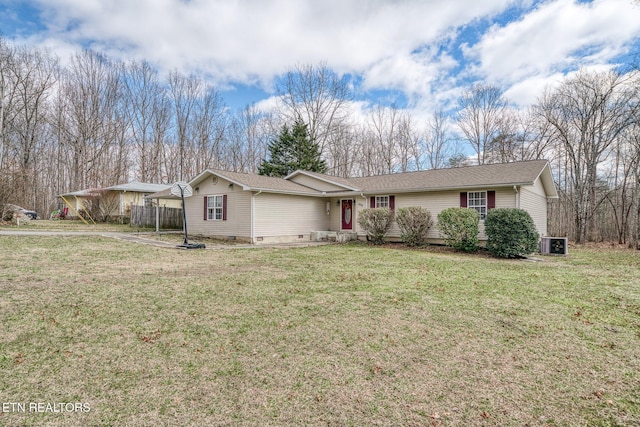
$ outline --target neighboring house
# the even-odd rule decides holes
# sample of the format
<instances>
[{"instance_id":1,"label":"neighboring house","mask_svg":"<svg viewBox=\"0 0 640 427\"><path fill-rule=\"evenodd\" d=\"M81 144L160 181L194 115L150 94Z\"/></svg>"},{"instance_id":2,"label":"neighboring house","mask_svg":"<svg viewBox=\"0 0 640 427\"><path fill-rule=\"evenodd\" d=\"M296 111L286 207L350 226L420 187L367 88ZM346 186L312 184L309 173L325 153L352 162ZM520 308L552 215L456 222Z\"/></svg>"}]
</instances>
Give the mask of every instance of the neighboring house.
<instances>
[{"instance_id":1,"label":"neighboring house","mask_svg":"<svg viewBox=\"0 0 640 427\"><path fill-rule=\"evenodd\" d=\"M133 182L131 183L121 184L103 188L93 189L86 189L62 194L58 196L62 199L66 206L70 208L69 215L74 216L81 210L90 209L92 204L98 202L100 205L100 210L103 215L114 217L128 216L130 214L131 206L151 206L152 202L151 199L146 199L145 196L171 187L171 185L163 184ZM161 206L180 208L181 204L176 201L167 200L162 202Z\"/></svg>"},{"instance_id":2,"label":"neighboring house","mask_svg":"<svg viewBox=\"0 0 640 427\"><path fill-rule=\"evenodd\" d=\"M435 222L439 212L450 207L467 207L476 209L483 220L491 208L522 208L530 213L541 236L547 235L547 200L558 197L549 164L544 160L412 172L357 178L343 178L303 171L297 171L284 178L278 178L208 169L189 182L195 193L185 201L188 229L191 234L235 239L256 243L302 241L331 233L346 234L363 239L366 235L357 222L358 213L364 208L387 207L394 209L411 206L422 206L430 211ZM175 198L166 190L148 197L160 199ZM434 242L441 238L435 225L429 235ZM395 226L388 235L391 240L399 238L399 230ZM481 221L479 239L486 240L483 221Z\"/></svg>"}]
</instances>

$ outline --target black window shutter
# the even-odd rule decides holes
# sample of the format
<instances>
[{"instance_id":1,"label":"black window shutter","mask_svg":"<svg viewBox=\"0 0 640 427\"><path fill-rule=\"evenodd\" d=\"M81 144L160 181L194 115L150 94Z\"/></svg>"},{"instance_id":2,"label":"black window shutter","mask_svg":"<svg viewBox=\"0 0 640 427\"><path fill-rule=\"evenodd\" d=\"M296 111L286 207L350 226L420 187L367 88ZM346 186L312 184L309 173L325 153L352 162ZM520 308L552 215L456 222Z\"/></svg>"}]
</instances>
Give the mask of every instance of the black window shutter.
<instances>
[{"instance_id":1,"label":"black window shutter","mask_svg":"<svg viewBox=\"0 0 640 427\"><path fill-rule=\"evenodd\" d=\"M375 196L371 196L370 199L370 208L374 208L376 207L375 204Z\"/></svg>"},{"instance_id":2,"label":"black window shutter","mask_svg":"<svg viewBox=\"0 0 640 427\"><path fill-rule=\"evenodd\" d=\"M208 208L207 204L208 200L207 201L207 196L204 196L204 214L203 218L206 222L207 218L207 208Z\"/></svg>"},{"instance_id":3,"label":"black window shutter","mask_svg":"<svg viewBox=\"0 0 640 427\"><path fill-rule=\"evenodd\" d=\"M494 209L495 207L495 191L487 191L487 210Z\"/></svg>"},{"instance_id":4,"label":"black window shutter","mask_svg":"<svg viewBox=\"0 0 640 427\"><path fill-rule=\"evenodd\" d=\"M467 192L460 192L460 206L461 208L465 208L468 206L467 203Z\"/></svg>"},{"instance_id":5,"label":"black window shutter","mask_svg":"<svg viewBox=\"0 0 640 427\"><path fill-rule=\"evenodd\" d=\"M396 196L392 195L390 196L389 197L389 207L393 212L395 209L395 197Z\"/></svg>"},{"instance_id":6,"label":"black window shutter","mask_svg":"<svg viewBox=\"0 0 640 427\"><path fill-rule=\"evenodd\" d=\"M227 195L223 195L223 201L222 210L223 208L222 216L222 220L225 221L227 220Z\"/></svg>"}]
</instances>

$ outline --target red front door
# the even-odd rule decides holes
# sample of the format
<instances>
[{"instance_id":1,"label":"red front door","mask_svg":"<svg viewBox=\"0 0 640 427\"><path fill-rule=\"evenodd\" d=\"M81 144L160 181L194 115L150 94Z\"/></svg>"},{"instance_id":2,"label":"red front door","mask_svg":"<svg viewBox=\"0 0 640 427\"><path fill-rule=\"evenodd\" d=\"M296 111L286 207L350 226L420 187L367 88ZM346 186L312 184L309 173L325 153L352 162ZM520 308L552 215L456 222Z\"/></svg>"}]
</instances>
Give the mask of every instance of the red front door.
<instances>
[{"instance_id":1,"label":"red front door","mask_svg":"<svg viewBox=\"0 0 640 427\"><path fill-rule=\"evenodd\" d=\"M342 200L341 205L342 206L341 210L342 214L341 213L342 221L342 230L353 230L353 200Z\"/></svg>"}]
</instances>

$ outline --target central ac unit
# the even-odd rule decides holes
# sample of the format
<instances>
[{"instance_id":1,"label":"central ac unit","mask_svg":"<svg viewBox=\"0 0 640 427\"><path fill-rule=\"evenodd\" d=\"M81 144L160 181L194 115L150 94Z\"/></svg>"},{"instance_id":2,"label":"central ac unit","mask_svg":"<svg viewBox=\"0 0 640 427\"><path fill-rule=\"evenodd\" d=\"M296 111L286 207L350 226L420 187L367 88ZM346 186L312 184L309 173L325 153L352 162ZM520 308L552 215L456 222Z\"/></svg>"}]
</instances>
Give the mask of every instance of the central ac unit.
<instances>
[{"instance_id":1,"label":"central ac unit","mask_svg":"<svg viewBox=\"0 0 640 427\"><path fill-rule=\"evenodd\" d=\"M568 237L542 237L540 243L540 254L563 255L568 255Z\"/></svg>"}]
</instances>

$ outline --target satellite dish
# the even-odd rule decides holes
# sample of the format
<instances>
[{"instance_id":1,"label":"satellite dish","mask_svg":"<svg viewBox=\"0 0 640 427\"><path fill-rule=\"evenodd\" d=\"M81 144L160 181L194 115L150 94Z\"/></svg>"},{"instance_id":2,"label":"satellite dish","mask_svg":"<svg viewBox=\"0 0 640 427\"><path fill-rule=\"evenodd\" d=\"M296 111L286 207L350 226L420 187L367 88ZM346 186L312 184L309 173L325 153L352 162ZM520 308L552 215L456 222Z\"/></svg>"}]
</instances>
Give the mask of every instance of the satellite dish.
<instances>
[{"instance_id":1,"label":"satellite dish","mask_svg":"<svg viewBox=\"0 0 640 427\"><path fill-rule=\"evenodd\" d=\"M187 222L185 204L185 198L193 195L193 191L191 187L188 183L182 182L177 182L172 185L170 192L173 195L181 198L182 202L183 217L184 241L182 245L178 245L177 248L190 249L196 249L205 248L205 245L200 243L189 243L188 239Z\"/></svg>"},{"instance_id":2,"label":"satellite dish","mask_svg":"<svg viewBox=\"0 0 640 427\"><path fill-rule=\"evenodd\" d=\"M184 182L175 182L171 188L170 193L175 196L180 197L189 197L193 195L193 191L191 187L188 183Z\"/></svg>"}]
</instances>

